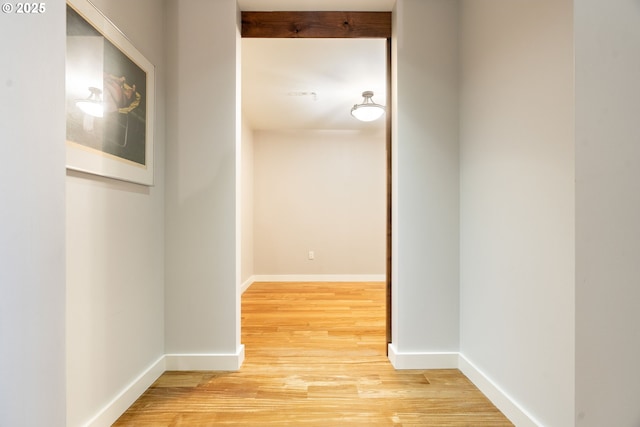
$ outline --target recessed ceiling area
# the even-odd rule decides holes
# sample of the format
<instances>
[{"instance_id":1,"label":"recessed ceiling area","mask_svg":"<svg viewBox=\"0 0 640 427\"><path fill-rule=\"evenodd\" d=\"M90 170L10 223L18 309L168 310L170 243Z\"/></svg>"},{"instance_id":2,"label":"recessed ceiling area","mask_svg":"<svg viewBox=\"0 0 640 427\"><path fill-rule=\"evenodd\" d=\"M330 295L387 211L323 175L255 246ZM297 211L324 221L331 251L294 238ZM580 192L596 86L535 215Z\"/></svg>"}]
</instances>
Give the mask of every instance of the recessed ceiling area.
<instances>
[{"instance_id":1,"label":"recessed ceiling area","mask_svg":"<svg viewBox=\"0 0 640 427\"><path fill-rule=\"evenodd\" d=\"M242 100L243 114L254 130L322 129L329 130L384 130L385 122L384 118L368 123L360 122L349 114L353 105L362 101L362 91L374 91L374 101L380 104L386 104L386 39L324 39L296 38L286 39L242 38Z\"/></svg>"}]
</instances>

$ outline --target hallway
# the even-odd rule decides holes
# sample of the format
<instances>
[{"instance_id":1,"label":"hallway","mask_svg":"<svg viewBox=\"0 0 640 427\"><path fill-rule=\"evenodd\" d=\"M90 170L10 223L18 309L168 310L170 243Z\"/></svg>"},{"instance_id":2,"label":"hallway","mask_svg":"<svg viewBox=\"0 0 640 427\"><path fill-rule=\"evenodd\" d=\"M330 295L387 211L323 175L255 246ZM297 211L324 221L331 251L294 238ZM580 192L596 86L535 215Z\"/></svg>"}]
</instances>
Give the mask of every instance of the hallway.
<instances>
[{"instance_id":1,"label":"hallway","mask_svg":"<svg viewBox=\"0 0 640 427\"><path fill-rule=\"evenodd\" d=\"M458 370L394 370L386 358L385 329L385 283L275 283L259 282L253 284L242 296L242 339L246 349L246 361L239 372L166 372L113 426L155 426L260 425L331 426L340 425L393 426L411 425L440 426L508 426L512 425Z\"/></svg>"}]
</instances>

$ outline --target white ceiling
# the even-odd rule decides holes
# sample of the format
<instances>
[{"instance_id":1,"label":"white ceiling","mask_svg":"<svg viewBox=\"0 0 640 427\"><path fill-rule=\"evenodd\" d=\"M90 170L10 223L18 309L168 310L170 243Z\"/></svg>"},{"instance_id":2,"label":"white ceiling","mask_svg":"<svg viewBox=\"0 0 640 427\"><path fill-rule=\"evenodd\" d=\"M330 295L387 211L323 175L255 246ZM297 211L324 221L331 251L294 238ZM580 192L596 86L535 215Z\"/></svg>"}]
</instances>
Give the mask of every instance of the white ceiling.
<instances>
[{"instance_id":1,"label":"white ceiling","mask_svg":"<svg viewBox=\"0 0 640 427\"><path fill-rule=\"evenodd\" d=\"M243 38L242 43L242 99L243 113L253 129L309 129L374 130L384 129L384 118L368 123L359 122L349 114L353 105L362 101L362 91L372 90L374 94L373 100L380 104L386 104L386 39L277 39ZM259 0L245 1L255 3Z\"/></svg>"},{"instance_id":2,"label":"white ceiling","mask_svg":"<svg viewBox=\"0 0 640 427\"><path fill-rule=\"evenodd\" d=\"M384 119L369 123L359 122L349 114L353 104L362 102L361 93L366 90L374 91L374 101L385 105L386 95L386 45L384 40L367 39L242 39L242 93L243 113L254 129L354 129L379 130L384 128ZM392 11L396 0L237 0L239 8L244 11Z\"/></svg>"}]
</instances>

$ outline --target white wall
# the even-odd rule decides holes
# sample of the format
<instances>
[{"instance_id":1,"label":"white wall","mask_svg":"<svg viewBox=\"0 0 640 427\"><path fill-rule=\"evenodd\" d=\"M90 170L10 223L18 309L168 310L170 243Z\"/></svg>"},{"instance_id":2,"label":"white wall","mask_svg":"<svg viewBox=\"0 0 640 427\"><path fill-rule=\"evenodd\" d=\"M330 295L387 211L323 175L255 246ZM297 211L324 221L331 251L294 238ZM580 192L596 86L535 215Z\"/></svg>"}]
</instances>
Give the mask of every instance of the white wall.
<instances>
[{"instance_id":1,"label":"white wall","mask_svg":"<svg viewBox=\"0 0 640 427\"><path fill-rule=\"evenodd\" d=\"M535 419L545 426L573 426L574 294L574 190L572 2L568 0L531 0L515 2L507 0L468 1L462 3L461 22L461 353Z\"/></svg>"},{"instance_id":2,"label":"white wall","mask_svg":"<svg viewBox=\"0 0 640 427\"><path fill-rule=\"evenodd\" d=\"M240 277L239 266L237 202L239 197L237 169L240 163L236 137L240 135L240 104L236 96L239 85L238 12L235 0L210 2L205 0L182 2L176 0L167 2L168 31L167 35L168 63L166 227L167 232L166 271L166 353L171 354L190 354L208 357L213 362L219 354L232 356L239 353L240 329L240 314L238 284Z\"/></svg>"},{"instance_id":3,"label":"white wall","mask_svg":"<svg viewBox=\"0 0 640 427\"><path fill-rule=\"evenodd\" d=\"M385 200L386 188L385 141L383 133L370 134L364 131L255 131L254 161L255 209L254 215L255 233L255 274L259 276L280 276L293 275L328 276L332 275L355 276L377 275L383 278L385 273L385 239L386 231ZM314 260L308 260L308 251L314 251Z\"/></svg>"},{"instance_id":4,"label":"white wall","mask_svg":"<svg viewBox=\"0 0 640 427\"><path fill-rule=\"evenodd\" d=\"M21 15L6 13L0 14L0 62L0 140L4 151L0 159L0 364L0 425L16 427L44 426L61 427L65 425L65 339L64 330L65 308L64 164L65 160L64 93L65 17L64 2L46 2L46 13L39 15Z\"/></svg>"},{"instance_id":5,"label":"white wall","mask_svg":"<svg viewBox=\"0 0 640 427\"><path fill-rule=\"evenodd\" d=\"M575 3L576 125L576 425L587 427L610 425L629 427L640 425L640 371L637 364L640 359L640 223L640 128L638 124L640 109L640 3L635 0L621 0L609 1L586 0Z\"/></svg>"},{"instance_id":6,"label":"white wall","mask_svg":"<svg viewBox=\"0 0 640 427\"><path fill-rule=\"evenodd\" d=\"M164 80L164 5L153 0L140 1L133 3L123 0L95 0L94 4L113 21L156 68L155 169L155 187L147 187L75 172L68 172L66 189L67 231L67 406L69 426L83 425L106 408L112 400L164 354Z\"/></svg>"},{"instance_id":7,"label":"white wall","mask_svg":"<svg viewBox=\"0 0 640 427\"><path fill-rule=\"evenodd\" d=\"M241 155L242 159L241 168L241 186L242 190L241 219L242 225L241 230L241 249L242 253L241 264L241 279L239 285L247 287L251 284L251 278L254 273L254 133L247 121L243 119L242 123L241 148Z\"/></svg>"},{"instance_id":8,"label":"white wall","mask_svg":"<svg viewBox=\"0 0 640 427\"><path fill-rule=\"evenodd\" d=\"M395 112L393 127L393 189L394 205L393 217L392 315L393 352L404 353L457 352L459 336L458 239L458 98L457 77L458 73L457 50L458 3L447 0L398 0L394 13L393 64L395 79L393 90L393 108Z\"/></svg>"}]
</instances>

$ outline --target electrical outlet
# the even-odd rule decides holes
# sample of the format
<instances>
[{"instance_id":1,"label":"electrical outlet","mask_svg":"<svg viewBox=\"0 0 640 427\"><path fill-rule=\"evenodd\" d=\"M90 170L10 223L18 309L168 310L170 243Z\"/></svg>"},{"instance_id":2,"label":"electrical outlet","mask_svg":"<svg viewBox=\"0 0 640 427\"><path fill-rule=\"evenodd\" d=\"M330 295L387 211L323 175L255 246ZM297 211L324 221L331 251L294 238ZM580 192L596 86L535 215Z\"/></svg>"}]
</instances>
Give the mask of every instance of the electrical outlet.
<instances>
[{"instance_id":1,"label":"electrical outlet","mask_svg":"<svg viewBox=\"0 0 640 427\"><path fill-rule=\"evenodd\" d=\"M314 251L309 251L308 254L308 259L313 261L315 256Z\"/></svg>"}]
</instances>

